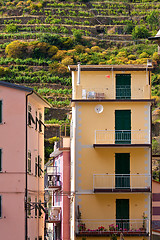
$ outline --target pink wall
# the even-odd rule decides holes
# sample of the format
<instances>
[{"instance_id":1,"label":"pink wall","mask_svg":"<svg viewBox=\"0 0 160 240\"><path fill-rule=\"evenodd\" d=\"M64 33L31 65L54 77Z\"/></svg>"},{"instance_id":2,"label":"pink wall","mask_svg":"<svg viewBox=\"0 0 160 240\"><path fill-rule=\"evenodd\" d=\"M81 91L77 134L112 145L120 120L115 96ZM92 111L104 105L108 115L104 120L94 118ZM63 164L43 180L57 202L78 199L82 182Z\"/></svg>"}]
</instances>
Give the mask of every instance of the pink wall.
<instances>
[{"instance_id":1,"label":"pink wall","mask_svg":"<svg viewBox=\"0 0 160 240\"><path fill-rule=\"evenodd\" d=\"M0 220L0 239L10 240L25 239L25 212L24 208L25 188L25 154L26 120L26 95L28 92L7 87L0 86L0 100L2 100L2 124L0 124L0 147L2 150L2 171L0 174L0 194L2 197L2 217ZM35 202L35 196L43 202L44 202L43 194L44 188L44 181L43 177L40 178L35 176L35 156L41 155L42 161L42 165L43 167L44 155L44 134L34 130L34 127L28 127L28 149L30 149L32 153L32 160L31 175L28 174L28 193L31 197L33 202ZM28 235L32 240L36 237L44 235L44 222L43 213L41 218L35 218L34 209L31 214L32 218L28 218ZM31 103L33 111L41 111L43 116L44 110L44 104L39 98L32 95L29 98L29 102Z\"/></svg>"}]
</instances>

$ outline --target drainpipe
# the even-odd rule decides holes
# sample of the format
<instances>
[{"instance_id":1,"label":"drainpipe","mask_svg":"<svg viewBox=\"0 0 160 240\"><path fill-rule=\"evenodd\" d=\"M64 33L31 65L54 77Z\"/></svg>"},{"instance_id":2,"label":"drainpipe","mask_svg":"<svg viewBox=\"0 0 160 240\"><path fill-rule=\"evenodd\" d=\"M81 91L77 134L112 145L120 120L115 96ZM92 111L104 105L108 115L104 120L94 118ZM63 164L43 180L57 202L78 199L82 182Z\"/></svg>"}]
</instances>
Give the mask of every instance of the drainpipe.
<instances>
[{"instance_id":1,"label":"drainpipe","mask_svg":"<svg viewBox=\"0 0 160 240\"><path fill-rule=\"evenodd\" d=\"M78 72L77 85L80 85L80 61L78 64Z\"/></svg>"},{"instance_id":2,"label":"drainpipe","mask_svg":"<svg viewBox=\"0 0 160 240\"><path fill-rule=\"evenodd\" d=\"M32 94L33 94L33 90L28 94L26 96L26 147L25 145L26 149L25 150L26 154L26 158L25 161L26 159L25 170L25 240L28 240L28 230L27 215L27 206L28 190L28 186L27 175L28 159L28 145L27 141L28 137L27 125L28 113L28 96Z\"/></svg>"}]
</instances>

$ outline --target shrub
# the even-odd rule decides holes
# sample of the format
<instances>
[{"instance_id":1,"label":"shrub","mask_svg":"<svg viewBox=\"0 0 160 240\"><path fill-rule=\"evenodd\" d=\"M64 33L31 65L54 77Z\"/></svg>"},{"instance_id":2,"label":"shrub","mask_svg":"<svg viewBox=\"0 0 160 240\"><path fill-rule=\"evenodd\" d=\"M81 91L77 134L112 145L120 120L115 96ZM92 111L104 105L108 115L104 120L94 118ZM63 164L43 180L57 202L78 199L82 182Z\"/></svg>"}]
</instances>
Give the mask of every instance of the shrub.
<instances>
[{"instance_id":1,"label":"shrub","mask_svg":"<svg viewBox=\"0 0 160 240\"><path fill-rule=\"evenodd\" d=\"M16 40L18 41L14 41L7 45L5 49L5 53L9 56L7 57L16 58L23 58L27 55L26 54L27 47L25 42L20 41Z\"/></svg>"},{"instance_id":2,"label":"shrub","mask_svg":"<svg viewBox=\"0 0 160 240\"><path fill-rule=\"evenodd\" d=\"M5 30L5 32L12 33L18 32L18 28L16 24L11 23L11 24L6 25Z\"/></svg>"},{"instance_id":3,"label":"shrub","mask_svg":"<svg viewBox=\"0 0 160 240\"><path fill-rule=\"evenodd\" d=\"M71 65L74 63L72 58L68 56L64 58L61 63L66 66Z\"/></svg>"},{"instance_id":4,"label":"shrub","mask_svg":"<svg viewBox=\"0 0 160 240\"><path fill-rule=\"evenodd\" d=\"M100 47L96 46L93 46L91 49L92 52L100 52Z\"/></svg>"},{"instance_id":5,"label":"shrub","mask_svg":"<svg viewBox=\"0 0 160 240\"><path fill-rule=\"evenodd\" d=\"M77 42L81 42L83 33L82 30L78 29L72 29L73 36L75 41Z\"/></svg>"},{"instance_id":6,"label":"shrub","mask_svg":"<svg viewBox=\"0 0 160 240\"><path fill-rule=\"evenodd\" d=\"M11 72L9 68L7 67L0 67L0 76L2 77L10 74Z\"/></svg>"},{"instance_id":7,"label":"shrub","mask_svg":"<svg viewBox=\"0 0 160 240\"><path fill-rule=\"evenodd\" d=\"M81 45L76 45L75 48L76 52L79 53L83 53L85 49L85 47Z\"/></svg>"},{"instance_id":8,"label":"shrub","mask_svg":"<svg viewBox=\"0 0 160 240\"><path fill-rule=\"evenodd\" d=\"M145 52L144 52L140 54L139 57L140 59L144 58L148 58L150 56Z\"/></svg>"},{"instance_id":9,"label":"shrub","mask_svg":"<svg viewBox=\"0 0 160 240\"><path fill-rule=\"evenodd\" d=\"M124 29L124 33L127 34L131 34L134 28L134 24L133 23L129 23L125 25Z\"/></svg>"},{"instance_id":10,"label":"shrub","mask_svg":"<svg viewBox=\"0 0 160 240\"><path fill-rule=\"evenodd\" d=\"M137 25L132 31L132 38L134 39L138 39L147 38L151 35L150 34L148 30L144 25L140 26Z\"/></svg>"},{"instance_id":11,"label":"shrub","mask_svg":"<svg viewBox=\"0 0 160 240\"><path fill-rule=\"evenodd\" d=\"M132 54L131 53L128 57L129 60L136 60L136 56Z\"/></svg>"},{"instance_id":12,"label":"shrub","mask_svg":"<svg viewBox=\"0 0 160 240\"><path fill-rule=\"evenodd\" d=\"M55 55L58 51L58 48L55 46L51 46L48 50L48 55L51 56Z\"/></svg>"},{"instance_id":13,"label":"shrub","mask_svg":"<svg viewBox=\"0 0 160 240\"><path fill-rule=\"evenodd\" d=\"M55 54L52 58L56 60L62 60L65 55L67 51L63 50L58 50L56 54L56 56Z\"/></svg>"}]
</instances>

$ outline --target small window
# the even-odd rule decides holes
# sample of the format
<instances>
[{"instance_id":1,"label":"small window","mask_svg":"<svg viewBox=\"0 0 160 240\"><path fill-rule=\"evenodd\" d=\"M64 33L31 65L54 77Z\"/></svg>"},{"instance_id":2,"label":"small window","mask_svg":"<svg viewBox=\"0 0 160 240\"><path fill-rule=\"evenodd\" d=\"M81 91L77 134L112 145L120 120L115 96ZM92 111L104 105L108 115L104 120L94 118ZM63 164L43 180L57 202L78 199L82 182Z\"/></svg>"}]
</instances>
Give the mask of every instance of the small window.
<instances>
[{"instance_id":1,"label":"small window","mask_svg":"<svg viewBox=\"0 0 160 240\"><path fill-rule=\"evenodd\" d=\"M31 173L31 153L32 152L28 151L28 173Z\"/></svg>"},{"instance_id":2,"label":"small window","mask_svg":"<svg viewBox=\"0 0 160 240\"><path fill-rule=\"evenodd\" d=\"M2 101L0 101L0 123L2 123Z\"/></svg>"},{"instance_id":3,"label":"small window","mask_svg":"<svg viewBox=\"0 0 160 240\"><path fill-rule=\"evenodd\" d=\"M42 132L42 114L43 113L39 112L39 132Z\"/></svg>"},{"instance_id":4,"label":"small window","mask_svg":"<svg viewBox=\"0 0 160 240\"><path fill-rule=\"evenodd\" d=\"M35 199L35 218L37 218L37 203L36 205L37 201L37 196Z\"/></svg>"},{"instance_id":5,"label":"small window","mask_svg":"<svg viewBox=\"0 0 160 240\"><path fill-rule=\"evenodd\" d=\"M39 200L39 217L41 217L42 213L41 204L41 200Z\"/></svg>"},{"instance_id":6,"label":"small window","mask_svg":"<svg viewBox=\"0 0 160 240\"><path fill-rule=\"evenodd\" d=\"M27 213L28 217L31 216L31 197L29 195L28 200L27 208L28 212Z\"/></svg>"},{"instance_id":7,"label":"small window","mask_svg":"<svg viewBox=\"0 0 160 240\"><path fill-rule=\"evenodd\" d=\"M0 195L0 219L2 216L2 197Z\"/></svg>"},{"instance_id":8,"label":"small window","mask_svg":"<svg viewBox=\"0 0 160 240\"><path fill-rule=\"evenodd\" d=\"M32 110L31 105L28 105L28 125L31 126L32 118L31 112Z\"/></svg>"},{"instance_id":9,"label":"small window","mask_svg":"<svg viewBox=\"0 0 160 240\"><path fill-rule=\"evenodd\" d=\"M39 240L42 240L42 237L39 237Z\"/></svg>"},{"instance_id":10,"label":"small window","mask_svg":"<svg viewBox=\"0 0 160 240\"><path fill-rule=\"evenodd\" d=\"M35 118L35 130L37 130L38 121L37 112L36 110L35 115L36 115Z\"/></svg>"},{"instance_id":11,"label":"small window","mask_svg":"<svg viewBox=\"0 0 160 240\"><path fill-rule=\"evenodd\" d=\"M37 157L35 157L35 176L37 176L37 172L38 168L37 163Z\"/></svg>"},{"instance_id":12,"label":"small window","mask_svg":"<svg viewBox=\"0 0 160 240\"><path fill-rule=\"evenodd\" d=\"M0 173L2 170L2 149L0 149Z\"/></svg>"},{"instance_id":13,"label":"small window","mask_svg":"<svg viewBox=\"0 0 160 240\"><path fill-rule=\"evenodd\" d=\"M39 155L38 158L38 175L39 177L42 176L42 171L43 173L42 166L42 159Z\"/></svg>"}]
</instances>

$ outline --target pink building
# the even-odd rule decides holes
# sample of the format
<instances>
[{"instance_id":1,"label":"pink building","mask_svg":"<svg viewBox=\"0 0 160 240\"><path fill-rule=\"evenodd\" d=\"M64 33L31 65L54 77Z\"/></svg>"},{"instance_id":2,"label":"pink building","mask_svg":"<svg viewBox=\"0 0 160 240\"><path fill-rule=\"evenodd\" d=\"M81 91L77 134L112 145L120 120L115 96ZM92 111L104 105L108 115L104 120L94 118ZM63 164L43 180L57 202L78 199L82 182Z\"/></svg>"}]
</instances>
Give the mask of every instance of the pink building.
<instances>
[{"instance_id":1,"label":"pink building","mask_svg":"<svg viewBox=\"0 0 160 240\"><path fill-rule=\"evenodd\" d=\"M48 162L46 170L47 170L45 186L45 191L50 193L50 200L47 205L48 205L48 214L46 214L46 225L47 229L46 240L70 240L70 206L71 197L70 190L70 138L64 137L63 136L61 144L59 147L56 143L53 153L50 156L52 159Z\"/></svg>"},{"instance_id":2,"label":"pink building","mask_svg":"<svg viewBox=\"0 0 160 240\"><path fill-rule=\"evenodd\" d=\"M156 240L160 239L160 182L153 180L152 181L152 237L153 235L152 239L154 240Z\"/></svg>"},{"instance_id":3,"label":"pink building","mask_svg":"<svg viewBox=\"0 0 160 240\"><path fill-rule=\"evenodd\" d=\"M37 240L44 239L44 215L43 211L44 197L44 179L43 175L44 155L44 128L43 124L44 118L44 108L51 106L43 99L31 88L21 86L5 82L0 81L0 239L9 240Z\"/></svg>"}]
</instances>

